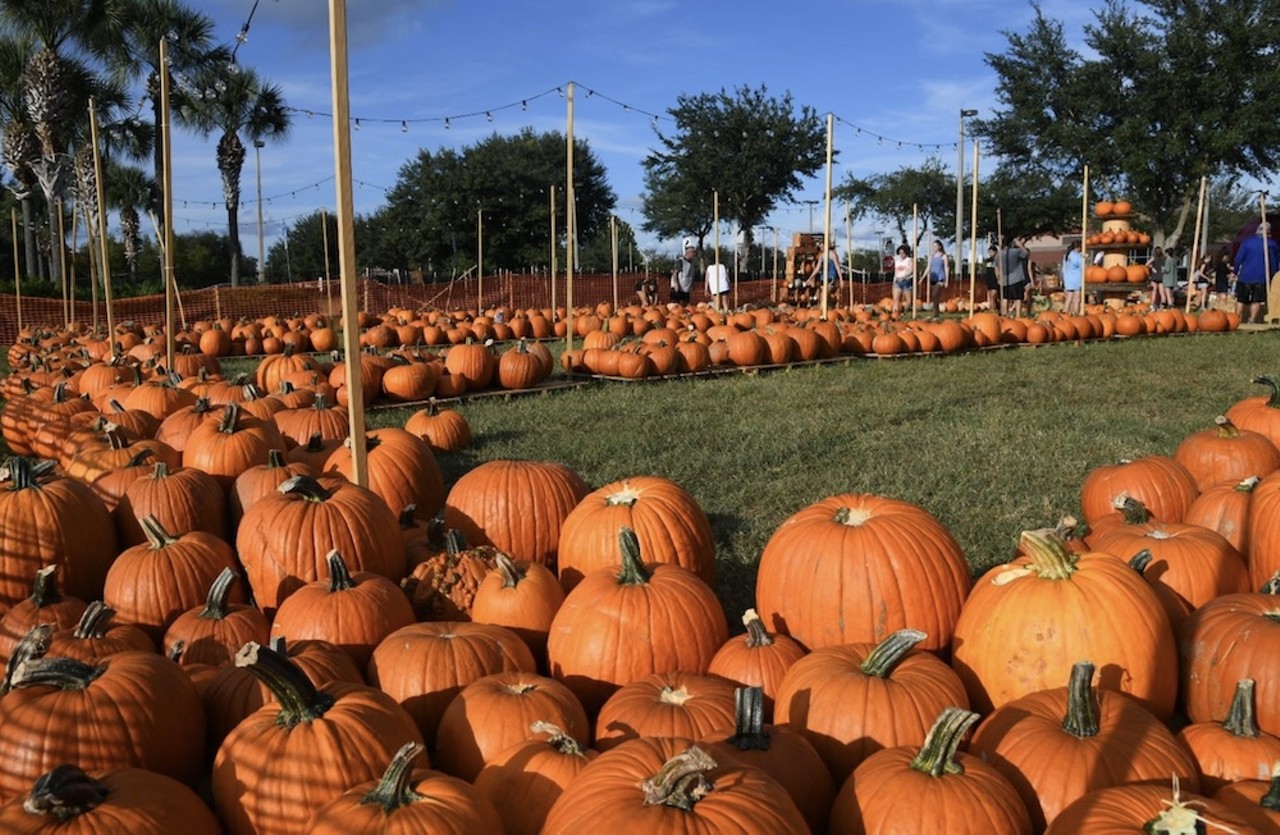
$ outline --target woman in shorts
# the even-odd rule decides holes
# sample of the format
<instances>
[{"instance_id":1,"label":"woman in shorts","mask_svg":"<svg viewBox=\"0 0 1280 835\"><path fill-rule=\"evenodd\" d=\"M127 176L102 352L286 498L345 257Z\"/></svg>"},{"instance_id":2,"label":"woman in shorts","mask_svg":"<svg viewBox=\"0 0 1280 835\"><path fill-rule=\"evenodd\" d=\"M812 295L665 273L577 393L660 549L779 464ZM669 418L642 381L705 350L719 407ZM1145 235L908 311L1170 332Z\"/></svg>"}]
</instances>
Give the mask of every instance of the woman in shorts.
<instances>
[{"instance_id":1,"label":"woman in shorts","mask_svg":"<svg viewBox=\"0 0 1280 835\"><path fill-rule=\"evenodd\" d=\"M911 250L906 244L898 246L894 259L894 274L892 290L892 312L896 314L901 313L904 308L904 297L906 305L913 305L915 270L914 260L911 256Z\"/></svg>"}]
</instances>

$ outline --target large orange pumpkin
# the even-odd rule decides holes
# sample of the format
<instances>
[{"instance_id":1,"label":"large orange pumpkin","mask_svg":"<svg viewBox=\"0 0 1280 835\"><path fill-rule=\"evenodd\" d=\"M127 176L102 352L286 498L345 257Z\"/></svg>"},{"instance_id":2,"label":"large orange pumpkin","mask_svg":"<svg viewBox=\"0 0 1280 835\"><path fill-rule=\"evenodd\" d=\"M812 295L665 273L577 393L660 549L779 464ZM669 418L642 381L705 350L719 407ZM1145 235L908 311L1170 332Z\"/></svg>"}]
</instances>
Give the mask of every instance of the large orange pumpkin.
<instances>
[{"instance_id":1,"label":"large orange pumpkin","mask_svg":"<svg viewBox=\"0 0 1280 835\"><path fill-rule=\"evenodd\" d=\"M1191 473L1201 491L1214 484L1226 481L1237 482L1251 476L1264 477L1280 467L1280 452L1268 436L1246 429L1240 429L1224 416L1220 416L1215 420L1216 428L1201 430L1187 437L1178 447L1173 457Z\"/></svg>"},{"instance_id":2,"label":"large orange pumpkin","mask_svg":"<svg viewBox=\"0 0 1280 835\"><path fill-rule=\"evenodd\" d=\"M1199 493L1195 479L1181 464L1166 456L1152 455L1133 460L1124 460L1115 465L1106 465L1095 468L1086 476L1081 489L1081 507L1085 521L1091 525L1101 517L1113 511L1115 500L1123 494L1141 501L1156 520L1178 523Z\"/></svg>"},{"instance_id":3,"label":"large orange pumpkin","mask_svg":"<svg viewBox=\"0 0 1280 835\"><path fill-rule=\"evenodd\" d=\"M1230 712L1237 683L1243 679L1254 679L1260 697L1257 703L1257 722L1262 731L1280 737L1280 701L1269 696L1280 691L1280 671L1274 661L1280 651L1280 595L1273 593L1228 594L1207 603L1185 621L1180 631L1182 697L1189 720L1196 723L1219 721Z\"/></svg>"},{"instance_id":4,"label":"large orange pumpkin","mask_svg":"<svg viewBox=\"0 0 1280 835\"><path fill-rule=\"evenodd\" d=\"M1261 830L1254 829L1243 815L1222 804L1194 794L1181 792L1176 778L1172 789L1167 785L1138 784L1110 787L1089 793L1068 806L1046 831L1046 835L1079 835L1089 833L1150 833L1157 835L1176 835L1187 832L1221 832L1242 835L1261 835Z\"/></svg>"},{"instance_id":5,"label":"large orange pumpkin","mask_svg":"<svg viewBox=\"0 0 1280 835\"><path fill-rule=\"evenodd\" d=\"M530 724L530 734L540 735L514 745L495 755L486 763L474 782L477 791L492 802L502 818L506 835L538 835L552 806L567 787L598 754L596 750L586 748L554 724L540 721Z\"/></svg>"}]
</instances>

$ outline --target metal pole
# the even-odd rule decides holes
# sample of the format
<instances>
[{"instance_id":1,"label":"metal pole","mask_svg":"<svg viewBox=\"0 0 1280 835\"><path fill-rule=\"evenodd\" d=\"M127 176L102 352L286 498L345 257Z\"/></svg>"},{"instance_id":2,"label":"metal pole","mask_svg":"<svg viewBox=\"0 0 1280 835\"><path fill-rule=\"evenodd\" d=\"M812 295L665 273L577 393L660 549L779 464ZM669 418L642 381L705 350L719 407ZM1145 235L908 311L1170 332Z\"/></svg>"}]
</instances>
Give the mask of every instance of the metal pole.
<instances>
[{"instance_id":1,"label":"metal pole","mask_svg":"<svg viewBox=\"0 0 1280 835\"><path fill-rule=\"evenodd\" d=\"M555 196L556 188L553 183L550 188L549 208L550 230L550 294L551 319L553 323L556 309L556 281L558 253L558 246L556 230L556 217Z\"/></svg>"},{"instance_id":2,"label":"metal pole","mask_svg":"<svg viewBox=\"0 0 1280 835\"><path fill-rule=\"evenodd\" d=\"M822 288L821 299L821 319L826 320L828 316L830 290L827 273L831 267L831 245L832 241L831 210L832 172L834 121L834 114L829 112L827 122L826 169L824 204L824 228L823 249L819 261L822 273L819 279Z\"/></svg>"},{"instance_id":3,"label":"metal pole","mask_svg":"<svg viewBox=\"0 0 1280 835\"><path fill-rule=\"evenodd\" d=\"M970 302L968 315L973 316L975 312L976 279L978 258L977 247L977 222L979 171L979 143L975 141L973 155L973 175L971 215L970 256L969 276L970 280Z\"/></svg>"},{"instance_id":4,"label":"metal pole","mask_svg":"<svg viewBox=\"0 0 1280 835\"><path fill-rule=\"evenodd\" d=\"M960 273L962 260L961 255L962 246L963 224L964 140L964 119L969 116L977 115L977 111L970 109L960 109L959 114L959 124L957 148L957 174L955 250L956 273ZM971 259L976 258L975 254L970 252Z\"/></svg>"},{"instance_id":5,"label":"metal pole","mask_svg":"<svg viewBox=\"0 0 1280 835\"><path fill-rule=\"evenodd\" d=\"M257 187L257 215L258 249L257 279L259 284L265 283L265 254L262 185L260 158L260 152L265 144L263 140L254 140L255 156L255 164Z\"/></svg>"},{"instance_id":6,"label":"metal pole","mask_svg":"<svg viewBox=\"0 0 1280 835\"><path fill-rule=\"evenodd\" d=\"M484 314L483 300L483 271L482 267L483 259L483 209L477 209L477 302L476 307L478 317Z\"/></svg>"},{"instance_id":7,"label":"metal pole","mask_svg":"<svg viewBox=\"0 0 1280 835\"><path fill-rule=\"evenodd\" d=\"M573 210L576 198L574 184L574 83L570 81L567 85L566 177L566 229L567 235L566 258L566 307L567 311L566 350L572 351L574 332L573 282L574 252L576 237L576 216Z\"/></svg>"}]
</instances>

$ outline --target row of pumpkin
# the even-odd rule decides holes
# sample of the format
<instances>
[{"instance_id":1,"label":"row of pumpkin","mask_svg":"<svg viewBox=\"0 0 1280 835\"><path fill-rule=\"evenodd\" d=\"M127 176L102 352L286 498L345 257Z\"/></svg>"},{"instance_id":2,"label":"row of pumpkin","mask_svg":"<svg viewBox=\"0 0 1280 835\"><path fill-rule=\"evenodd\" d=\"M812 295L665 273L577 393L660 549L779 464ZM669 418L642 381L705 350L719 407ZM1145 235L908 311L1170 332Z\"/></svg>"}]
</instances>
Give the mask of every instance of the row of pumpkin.
<instances>
[{"instance_id":1,"label":"row of pumpkin","mask_svg":"<svg viewBox=\"0 0 1280 835\"><path fill-rule=\"evenodd\" d=\"M286 461L275 417L252 418L230 403L201 416L175 461L153 446L159 464L136 464L120 494L101 487L120 467L75 472L98 492L49 465L12 459L0 499L7 669L0 705L0 757L24 764L0 777L0 791L15 809L37 776L50 772L24 805L65 811L72 798L112 796L66 763L95 772L136 765L197 785L215 748L208 786L219 825L229 832L350 831L356 824L324 804L393 763L380 785L358 789L346 814L425 815L443 808L471 810L458 831L569 831L590 824L657 827L691 814L725 829L805 830L874 831L878 813L923 831L975 831L1090 831L1076 800L1110 773L1117 782L1161 783L1177 773L1185 790L1254 792L1244 814L1263 815L1264 773L1280 752L1274 659L1279 603L1250 580L1280 568L1278 423L1275 399L1252 398L1168 458L1152 457L1090 474L1080 506L1093 531L1082 541L1074 526L1024 535L1024 555L972 585L963 555L944 527L922 509L883 497L843 494L802 510L779 526L761 558L756 611L733 640L712 589L715 548L707 519L689 494L663 478L637 477L592 491L562 464L490 461L462 477L446 497L427 444L401 429L370 432L370 491ZM417 784L410 771L424 742L437 766L474 783L486 803L459 783ZM1051 715L1057 744L1090 751L1091 760L1066 769L1068 751L1030 740L1024 716ZM1171 789L1147 784L1121 806L1156 818ZM1191 725L1176 740L1167 727L1178 690ZM111 451L135 457L148 447L116 427ZM198 510L239 505L234 514L212 513L211 532L192 520ZM437 537L425 522L442 504L450 536ZM134 524L146 541L119 551L112 544ZM1180 804L1221 821L1249 826L1226 810ZM987 715L965 754L955 750L978 713ZM765 743L777 762L760 753L761 772L740 765ZM70 600L67 613L46 628L29 629ZM1134 570L1123 561L1145 548L1152 559ZM588 744L608 751L588 771ZM69 474L89 449L64 459ZM53 418L27 418L36 434ZM218 488L187 494L185 481ZM714 748L719 731L736 750ZM761 689L735 694L733 681Z\"/></svg>"}]
</instances>

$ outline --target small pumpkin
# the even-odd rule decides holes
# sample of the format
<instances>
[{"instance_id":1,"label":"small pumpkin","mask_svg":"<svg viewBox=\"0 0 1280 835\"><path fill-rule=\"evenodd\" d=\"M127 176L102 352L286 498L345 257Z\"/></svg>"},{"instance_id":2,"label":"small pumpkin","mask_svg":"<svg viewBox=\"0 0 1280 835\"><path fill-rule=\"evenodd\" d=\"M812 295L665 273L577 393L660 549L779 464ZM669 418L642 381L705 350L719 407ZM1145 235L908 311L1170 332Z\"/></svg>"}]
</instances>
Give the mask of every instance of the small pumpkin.
<instances>
[{"instance_id":1,"label":"small pumpkin","mask_svg":"<svg viewBox=\"0 0 1280 835\"><path fill-rule=\"evenodd\" d=\"M538 835L552 806L567 787L600 752L587 748L554 724L537 720L529 726L530 738L501 751L486 762L474 782L476 790L494 805L502 819L506 835Z\"/></svg>"},{"instance_id":2,"label":"small pumpkin","mask_svg":"<svg viewBox=\"0 0 1280 835\"><path fill-rule=\"evenodd\" d=\"M1203 777L1202 788L1205 794L1214 793L1230 783L1241 780L1263 780L1269 777L1271 763L1280 762L1280 738L1262 732L1258 727L1255 714L1255 683L1251 678L1238 681L1230 711L1221 722L1195 723L1182 727L1177 737L1192 754Z\"/></svg>"}]
</instances>

